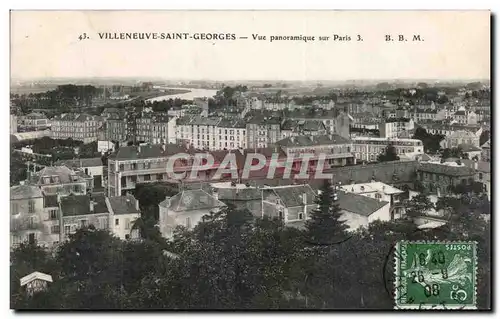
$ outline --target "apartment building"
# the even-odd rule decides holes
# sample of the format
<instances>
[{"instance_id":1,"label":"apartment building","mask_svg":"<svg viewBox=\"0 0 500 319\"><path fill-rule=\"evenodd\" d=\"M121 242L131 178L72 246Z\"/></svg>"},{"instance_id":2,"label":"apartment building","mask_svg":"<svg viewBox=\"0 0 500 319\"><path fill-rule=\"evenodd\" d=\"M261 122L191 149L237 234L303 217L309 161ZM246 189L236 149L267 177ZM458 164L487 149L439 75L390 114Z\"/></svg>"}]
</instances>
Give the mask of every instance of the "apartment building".
<instances>
[{"instance_id":1,"label":"apartment building","mask_svg":"<svg viewBox=\"0 0 500 319\"><path fill-rule=\"evenodd\" d=\"M34 112L21 116L20 116L18 120L19 127L25 130L33 130L31 131L43 130L51 126L51 122L44 114L35 112Z\"/></svg>"},{"instance_id":2,"label":"apartment building","mask_svg":"<svg viewBox=\"0 0 500 319\"><path fill-rule=\"evenodd\" d=\"M162 145L151 145L129 146L119 148L116 152L110 155L108 159L108 175L107 184L108 188L107 192L108 196L118 196L125 195L127 191L135 190L136 183L146 183L165 180L167 179L167 161L170 156L179 153L184 153L188 151L180 146L172 144L164 144Z\"/></svg>"},{"instance_id":3,"label":"apartment building","mask_svg":"<svg viewBox=\"0 0 500 319\"><path fill-rule=\"evenodd\" d=\"M281 139L293 136L307 135L308 136L323 135L327 134L326 128L323 122L319 120L314 121L294 120L289 119L282 122L281 127Z\"/></svg>"},{"instance_id":4,"label":"apartment building","mask_svg":"<svg viewBox=\"0 0 500 319\"><path fill-rule=\"evenodd\" d=\"M82 141L85 143L89 143L98 140L104 121L103 117L84 114L69 113L65 113L60 115L55 116L52 120L51 133L51 137L55 139L66 139L70 138L76 140Z\"/></svg>"},{"instance_id":5,"label":"apartment building","mask_svg":"<svg viewBox=\"0 0 500 319\"><path fill-rule=\"evenodd\" d=\"M246 127L247 137L247 148L263 148L273 146L277 141L281 139L281 130L280 128L281 122L280 118L276 117L272 117L261 115L260 114L255 116L250 117L247 121Z\"/></svg>"},{"instance_id":6,"label":"apartment building","mask_svg":"<svg viewBox=\"0 0 500 319\"><path fill-rule=\"evenodd\" d=\"M247 146L247 137L246 122L241 119L224 119L219 122L216 130L215 143L216 149L230 149L245 149Z\"/></svg>"},{"instance_id":7,"label":"apartment building","mask_svg":"<svg viewBox=\"0 0 500 319\"><path fill-rule=\"evenodd\" d=\"M418 153L424 154L424 149L422 141L415 139L394 138L372 137L355 137L352 139L353 149L356 159L371 162L377 160L378 155L384 152L388 145L392 145L396 150L397 154Z\"/></svg>"},{"instance_id":8,"label":"apartment building","mask_svg":"<svg viewBox=\"0 0 500 319\"><path fill-rule=\"evenodd\" d=\"M339 166L344 166L350 164L355 164L355 158L352 152L353 150L353 145L351 140L350 140L334 134L330 135L295 136L293 136L281 140L276 143L286 154L287 156L297 158L304 154L309 154L314 156L309 162L311 169L315 169L319 156L325 156L325 163L328 167Z\"/></svg>"},{"instance_id":9,"label":"apartment building","mask_svg":"<svg viewBox=\"0 0 500 319\"><path fill-rule=\"evenodd\" d=\"M469 130L457 130L448 135L446 135L444 139L439 143L442 148L455 148L462 144L468 144L472 145L476 147L480 147L479 142L480 138L477 134L472 132Z\"/></svg>"},{"instance_id":10,"label":"apartment building","mask_svg":"<svg viewBox=\"0 0 500 319\"><path fill-rule=\"evenodd\" d=\"M404 132L413 130L415 126L413 119L409 118L392 118L390 119L386 119L379 123L378 128L380 133L380 137L387 138L398 138Z\"/></svg>"},{"instance_id":11,"label":"apartment building","mask_svg":"<svg viewBox=\"0 0 500 319\"><path fill-rule=\"evenodd\" d=\"M177 142L183 145L197 149L212 150L219 149L218 141L218 127L223 118L219 117L211 117L209 118L203 117L199 116L188 116L177 119L176 126L176 132Z\"/></svg>"}]
</instances>

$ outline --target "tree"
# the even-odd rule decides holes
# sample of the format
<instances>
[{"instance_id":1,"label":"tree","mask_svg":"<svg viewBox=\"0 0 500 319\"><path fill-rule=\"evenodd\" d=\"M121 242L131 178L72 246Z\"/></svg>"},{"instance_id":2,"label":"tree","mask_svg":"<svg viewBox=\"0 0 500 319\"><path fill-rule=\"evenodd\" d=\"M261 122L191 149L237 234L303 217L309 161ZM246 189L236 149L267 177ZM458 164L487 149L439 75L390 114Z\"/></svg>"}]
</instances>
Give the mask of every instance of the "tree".
<instances>
[{"instance_id":1,"label":"tree","mask_svg":"<svg viewBox=\"0 0 500 319\"><path fill-rule=\"evenodd\" d=\"M380 162L392 161L396 161L400 159L400 158L397 154L396 148L393 145L389 144L385 149L385 151L378 156L377 159Z\"/></svg>"},{"instance_id":2,"label":"tree","mask_svg":"<svg viewBox=\"0 0 500 319\"><path fill-rule=\"evenodd\" d=\"M429 198L426 194L422 192L415 196L410 200L406 202L406 215L411 219L424 215L431 210L435 208L435 205L431 202Z\"/></svg>"},{"instance_id":3,"label":"tree","mask_svg":"<svg viewBox=\"0 0 500 319\"><path fill-rule=\"evenodd\" d=\"M321 192L316 199L317 208L312 211L310 215L310 219L306 221L306 236L313 244L322 245L328 245L333 244L342 240L346 237L346 231L348 227L345 222L340 220L341 212L331 184L328 180L326 180L321 188Z\"/></svg>"}]
</instances>

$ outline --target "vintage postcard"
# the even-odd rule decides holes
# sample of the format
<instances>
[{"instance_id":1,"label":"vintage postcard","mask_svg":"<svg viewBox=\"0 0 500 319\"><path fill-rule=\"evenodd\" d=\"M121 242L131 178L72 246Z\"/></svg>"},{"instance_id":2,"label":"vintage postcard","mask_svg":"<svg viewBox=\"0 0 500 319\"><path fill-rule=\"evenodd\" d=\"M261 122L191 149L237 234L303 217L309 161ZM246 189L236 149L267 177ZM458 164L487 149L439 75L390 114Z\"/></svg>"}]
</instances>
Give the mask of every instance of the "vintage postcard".
<instances>
[{"instance_id":1,"label":"vintage postcard","mask_svg":"<svg viewBox=\"0 0 500 319\"><path fill-rule=\"evenodd\" d=\"M10 15L10 304L12 309L163 310L238 310L267 309L428 311L492 310L491 201L491 12L485 11L11 11Z\"/></svg>"}]
</instances>

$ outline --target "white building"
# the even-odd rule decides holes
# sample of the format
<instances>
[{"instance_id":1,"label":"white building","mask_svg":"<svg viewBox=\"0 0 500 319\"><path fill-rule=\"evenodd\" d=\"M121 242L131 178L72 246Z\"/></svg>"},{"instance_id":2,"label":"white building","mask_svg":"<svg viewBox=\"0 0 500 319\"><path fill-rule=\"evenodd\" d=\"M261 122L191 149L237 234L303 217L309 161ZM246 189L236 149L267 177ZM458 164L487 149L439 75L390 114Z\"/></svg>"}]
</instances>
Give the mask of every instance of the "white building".
<instances>
[{"instance_id":1,"label":"white building","mask_svg":"<svg viewBox=\"0 0 500 319\"><path fill-rule=\"evenodd\" d=\"M424 153L424 147L422 141L415 139L390 138L374 137L363 137L361 136L352 138L353 148L353 152L358 160L371 161L376 161L378 156L379 155L384 152L388 145L392 145L396 150L396 154L415 153Z\"/></svg>"},{"instance_id":2,"label":"white building","mask_svg":"<svg viewBox=\"0 0 500 319\"><path fill-rule=\"evenodd\" d=\"M399 189L381 182L371 182L369 183L362 183L358 184L342 185L341 189L347 192L361 195L376 199L376 200L388 202L392 205L399 203L401 194L405 192Z\"/></svg>"},{"instance_id":3,"label":"white building","mask_svg":"<svg viewBox=\"0 0 500 319\"><path fill-rule=\"evenodd\" d=\"M139 207L139 201L129 194L125 196L119 196L106 198L106 205L110 214L109 221L109 228L113 234L123 240L132 238L133 239L140 237L138 229L132 229L135 221L142 216Z\"/></svg>"}]
</instances>

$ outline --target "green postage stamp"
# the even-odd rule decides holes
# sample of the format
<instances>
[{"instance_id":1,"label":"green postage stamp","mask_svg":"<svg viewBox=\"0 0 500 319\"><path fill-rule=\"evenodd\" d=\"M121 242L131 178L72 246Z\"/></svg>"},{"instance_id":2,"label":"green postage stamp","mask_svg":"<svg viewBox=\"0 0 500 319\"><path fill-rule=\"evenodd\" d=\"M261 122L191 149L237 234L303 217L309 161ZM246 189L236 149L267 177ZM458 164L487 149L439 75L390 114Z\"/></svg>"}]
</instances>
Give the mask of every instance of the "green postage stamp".
<instances>
[{"instance_id":1,"label":"green postage stamp","mask_svg":"<svg viewBox=\"0 0 500 319\"><path fill-rule=\"evenodd\" d=\"M476 285L477 261L476 254L477 242L441 242L401 241L396 244L395 259L395 309L476 309Z\"/></svg>"}]
</instances>

